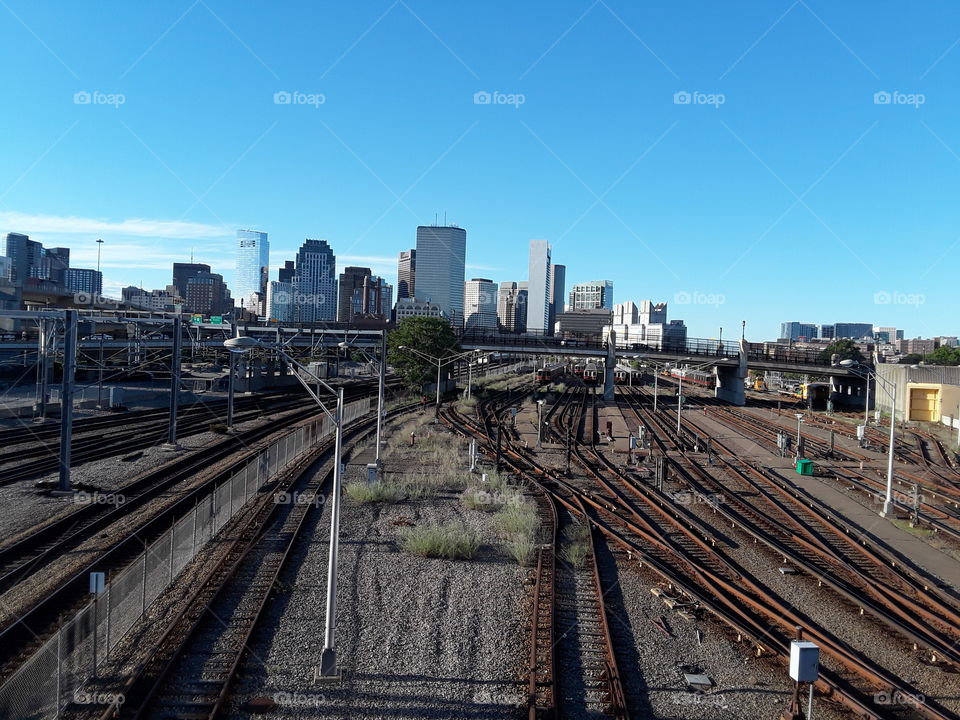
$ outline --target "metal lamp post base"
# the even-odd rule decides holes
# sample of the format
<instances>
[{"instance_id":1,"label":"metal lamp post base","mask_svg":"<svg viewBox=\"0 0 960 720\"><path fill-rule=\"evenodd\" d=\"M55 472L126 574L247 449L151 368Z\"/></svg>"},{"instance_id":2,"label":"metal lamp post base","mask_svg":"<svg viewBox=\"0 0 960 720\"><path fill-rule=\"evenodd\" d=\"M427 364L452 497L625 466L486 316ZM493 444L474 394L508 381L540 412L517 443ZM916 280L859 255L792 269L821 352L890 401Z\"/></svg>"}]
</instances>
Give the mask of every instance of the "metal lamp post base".
<instances>
[{"instance_id":1,"label":"metal lamp post base","mask_svg":"<svg viewBox=\"0 0 960 720\"><path fill-rule=\"evenodd\" d=\"M321 655L320 671L316 678L318 681L331 682L338 682L342 679L342 675L337 666L337 660L336 651L332 648L324 648Z\"/></svg>"}]
</instances>

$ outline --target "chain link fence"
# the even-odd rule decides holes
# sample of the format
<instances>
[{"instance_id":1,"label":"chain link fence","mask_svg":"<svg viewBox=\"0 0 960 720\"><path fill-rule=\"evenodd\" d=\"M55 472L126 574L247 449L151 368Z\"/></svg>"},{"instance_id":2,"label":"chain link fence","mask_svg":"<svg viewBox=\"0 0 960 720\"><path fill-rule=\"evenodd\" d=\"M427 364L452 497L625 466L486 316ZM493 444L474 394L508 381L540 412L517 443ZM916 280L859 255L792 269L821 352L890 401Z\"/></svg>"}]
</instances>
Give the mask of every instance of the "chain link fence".
<instances>
[{"instance_id":1,"label":"chain link fence","mask_svg":"<svg viewBox=\"0 0 960 720\"><path fill-rule=\"evenodd\" d=\"M334 432L336 423L329 417L325 416L284 436L250 459L244 466L197 501L193 509L175 521L167 532L144 549L143 553L110 579L93 599L39 648L0 688L0 718L39 720L58 717L64 707L73 702L84 704L100 701L83 692L87 682L155 601L197 554L264 485ZM370 413L370 398L345 405L343 421L345 426Z\"/></svg>"}]
</instances>

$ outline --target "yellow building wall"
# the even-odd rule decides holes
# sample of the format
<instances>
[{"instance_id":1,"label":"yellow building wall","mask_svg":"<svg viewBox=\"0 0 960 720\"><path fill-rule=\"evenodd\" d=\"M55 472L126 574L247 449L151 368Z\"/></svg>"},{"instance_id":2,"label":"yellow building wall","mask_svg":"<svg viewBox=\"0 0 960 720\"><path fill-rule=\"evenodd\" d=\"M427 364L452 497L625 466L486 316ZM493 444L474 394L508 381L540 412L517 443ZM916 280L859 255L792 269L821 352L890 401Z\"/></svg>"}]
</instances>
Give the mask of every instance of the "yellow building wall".
<instances>
[{"instance_id":1,"label":"yellow building wall","mask_svg":"<svg viewBox=\"0 0 960 720\"><path fill-rule=\"evenodd\" d=\"M902 398L903 407L901 409L904 418L915 419L911 413L911 406L915 395L914 390L925 391L934 391L935 399L931 421L936 422L942 422L949 425L951 415L955 416L954 427L960 420L960 386L937 383L908 383L905 394Z\"/></svg>"}]
</instances>

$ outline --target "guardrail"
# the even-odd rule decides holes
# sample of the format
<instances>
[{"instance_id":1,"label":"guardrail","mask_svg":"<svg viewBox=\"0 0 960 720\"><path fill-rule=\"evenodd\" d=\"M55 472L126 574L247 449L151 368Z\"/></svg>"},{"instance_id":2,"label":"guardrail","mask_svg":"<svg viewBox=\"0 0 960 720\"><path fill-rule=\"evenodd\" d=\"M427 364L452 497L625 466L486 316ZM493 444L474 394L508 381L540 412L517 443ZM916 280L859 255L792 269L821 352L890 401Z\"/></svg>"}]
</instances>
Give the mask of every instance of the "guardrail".
<instances>
[{"instance_id":1,"label":"guardrail","mask_svg":"<svg viewBox=\"0 0 960 720\"><path fill-rule=\"evenodd\" d=\"M325 416L287 434L253 457L239 470L204 497L167 532L107 583L94 599L67 622L0 687L0 718L56 718L69 703L87 704L102 699L84 694L84 687L116 647L197 554L258 491L320 442L334 433L335 426L330 417ZM366 398L344 406L344 426L371 412L370 399Z\"/></svg>"}]
</instances>

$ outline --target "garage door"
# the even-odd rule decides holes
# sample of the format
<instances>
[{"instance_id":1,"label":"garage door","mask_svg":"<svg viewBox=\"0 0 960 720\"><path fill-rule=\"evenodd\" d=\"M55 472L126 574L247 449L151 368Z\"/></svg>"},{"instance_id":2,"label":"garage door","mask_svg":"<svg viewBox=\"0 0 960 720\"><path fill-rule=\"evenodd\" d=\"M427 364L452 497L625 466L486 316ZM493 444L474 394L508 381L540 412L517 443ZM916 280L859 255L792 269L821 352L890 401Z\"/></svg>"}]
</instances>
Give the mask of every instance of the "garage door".
<instances>
[{"instance_id":1,"label":"garage door","mask_svg":"<svg viewBox=\"0 0 960 720\"><path fill-rule=\"evenodd\" d=\"M937 393L937 389L911 389L910 404L910 420L932 422L937 420L936 415Z\"/></svg>"}]
</instances>

